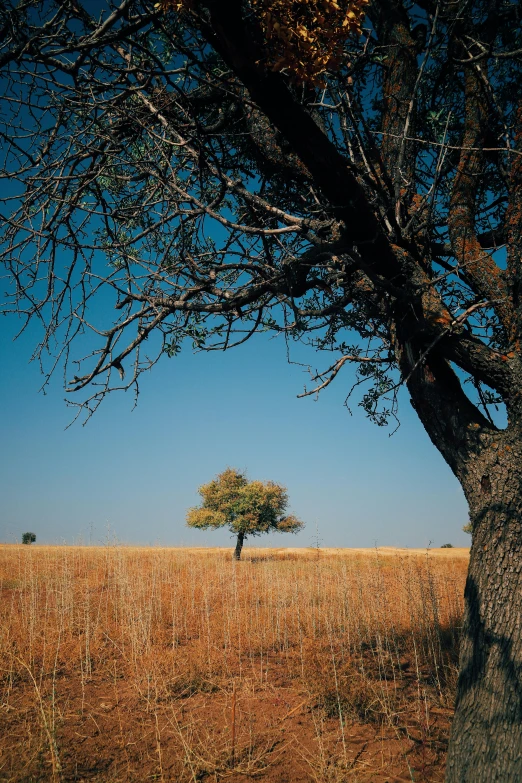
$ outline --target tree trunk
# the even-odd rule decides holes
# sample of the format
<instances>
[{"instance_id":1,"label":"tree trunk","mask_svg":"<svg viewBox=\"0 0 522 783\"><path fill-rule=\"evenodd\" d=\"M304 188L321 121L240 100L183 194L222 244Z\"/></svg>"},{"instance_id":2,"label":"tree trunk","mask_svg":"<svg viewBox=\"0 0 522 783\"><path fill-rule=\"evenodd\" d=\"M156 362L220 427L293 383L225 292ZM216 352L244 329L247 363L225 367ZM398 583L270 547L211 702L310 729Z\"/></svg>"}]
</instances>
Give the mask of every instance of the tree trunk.
<instances>
[{"instance_id":1,"label":"tree trunk","mask_svg":"<svg viewBox=\"0 0 522 783\"><path fill-rule=\"evenodd\" d=\"M475 492L468 495L473 534L470 563L465 592L465 613L462 637L455 715L452 727L446 774L446 783L512 783L522 780L522 468L521 449L508 437L513 445L500 444L495 459L490 460L490 469L484 471L484 466L469 466Z\"/></svg>"},{"instance_id":2,"label":"tree trunk","mask_svg":"<svg viewBox=\"0 0 522 783\"><path fill-rule=\"evenodd\" d=\"M234 553L234 559L238 561L240 560L244 541L245 537L245 533L241 531L238 534L237 541Z\"/></svg>"}]
</instances>

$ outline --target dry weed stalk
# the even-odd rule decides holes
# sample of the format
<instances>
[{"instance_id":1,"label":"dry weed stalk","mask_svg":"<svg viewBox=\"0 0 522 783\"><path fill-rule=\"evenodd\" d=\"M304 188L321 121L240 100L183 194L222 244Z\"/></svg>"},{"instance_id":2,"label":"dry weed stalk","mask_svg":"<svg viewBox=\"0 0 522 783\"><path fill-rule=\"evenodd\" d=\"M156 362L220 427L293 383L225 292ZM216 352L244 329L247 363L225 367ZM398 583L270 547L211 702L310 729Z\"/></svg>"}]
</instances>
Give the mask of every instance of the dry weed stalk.
<instances>
[{"instance_id":1,"label":"dry weed stalk","mask_svg":"<svg viewBox=\"0 0 522 783\"><path fill-rule=\"evenodd\" d=\"M323 766L308 772L329 779L363 779L368 761L351 751L350 727L365 725L416 746L429 759L444 752L444 737L438 725L439 716L451 715L466 559L352 554L346 552L294 553L247 550L245 563L231 563L228 552L166 549L0 546L1 624L0 648L2 720L18 728L19 742L4 747L2 771L18 782L34 773L43 751L30 725L37 709L44 732L53 781L58 781L74 755L75 741L101 742L105 733L112 732L115 768L129 781L147 764L157 780L197 781L211 775L217 780L235 774L261 775L277 762L279 749L291 741L297 748L299 740L279 733L298 719L312 725L317 749L323 747ZM258 699L272 700L280 712L260 723L256 714ZM326 722L338 739L327 747L320 728ZM310 751L302 747L300 758L311 760ZM206 720L197 717L203 708Z\"/></svg>"}]
</instances>

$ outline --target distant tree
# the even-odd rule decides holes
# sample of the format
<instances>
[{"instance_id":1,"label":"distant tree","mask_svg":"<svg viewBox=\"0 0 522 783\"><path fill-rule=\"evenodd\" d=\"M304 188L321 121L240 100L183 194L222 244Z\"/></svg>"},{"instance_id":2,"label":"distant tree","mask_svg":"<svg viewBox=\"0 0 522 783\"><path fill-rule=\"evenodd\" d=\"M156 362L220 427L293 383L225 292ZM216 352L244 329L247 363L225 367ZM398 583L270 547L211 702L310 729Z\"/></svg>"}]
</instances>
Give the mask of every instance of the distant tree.
<instances>
[{"instance_id":1,"label":"distant tree","mask_svg":"<svg viewBox=\"0 0 522 783\"><path fill-rule=\"evenodd\" d=\"M231 532L238 535L234 554L235 560L240 560L242 548L247 536L255 536L273 531L295 533L301 529L305 524L294 515L284 515L288 502L288 498L285 488L272 482L248 481L245 474L229 467L212 481L200 487L199 492L202 498L201 506L189 509L187 516L187 526L202 529L228 527Z\"/></svg>"},{"instance_id":2,"label":"distant tree","mask_svg":"<svg viewBox=\"0 0 522 783\"><path fill-rule=\"evenodd\" d=\"M36 541L36 535L31 532L27 532L22 535L22 543L28 545Z\"/></svg>"},{"instance_id":3,"label":"distant tree","mask_svg":"<svg viewBox=\"0 0 522 783\"><path fill-rule=\"evenodd\" d=\"M454 544L448 543L445 544L440 547L443 548L454 548L453 545Z\"/></svg>"}]
</instances>

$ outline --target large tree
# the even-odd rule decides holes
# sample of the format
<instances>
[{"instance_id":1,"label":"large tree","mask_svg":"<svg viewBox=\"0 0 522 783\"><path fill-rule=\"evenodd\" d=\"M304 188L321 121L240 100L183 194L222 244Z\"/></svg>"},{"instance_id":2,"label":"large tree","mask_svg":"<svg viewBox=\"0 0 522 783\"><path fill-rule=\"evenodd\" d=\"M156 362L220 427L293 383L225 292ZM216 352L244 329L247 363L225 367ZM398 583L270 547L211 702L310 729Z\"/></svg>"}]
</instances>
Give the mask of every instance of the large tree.
<instances>
[{"instance_id":1,"label":"large tree","mask_svg":"<svg viewBox=\"0 0 522 783\"><path fill-rule=\"evenodd\" d=\"M361 3L351 6L341 0L195 0L169 3L123 0L118 7L84 0L7 0L0 11L3 161L2 256L9 279L8 309L42 325L36 356L64 359L68 388L88 415L112 388L137 388L139 376L163 354L174 355L187 338L204 350L226 349L266 329L331 353L312 385L322 389L349 363L355 363L363 408L380 425L395 414L397 388L404 384L426 432L464 488L473 529L457 698L448 758L448 782L522 780L522 622L521 558L522 468L522 127L521 8L515 0L371 0L361 22ZM494 405L504 406L507 424L495 417Z\"/></svg>"}]
</instances>

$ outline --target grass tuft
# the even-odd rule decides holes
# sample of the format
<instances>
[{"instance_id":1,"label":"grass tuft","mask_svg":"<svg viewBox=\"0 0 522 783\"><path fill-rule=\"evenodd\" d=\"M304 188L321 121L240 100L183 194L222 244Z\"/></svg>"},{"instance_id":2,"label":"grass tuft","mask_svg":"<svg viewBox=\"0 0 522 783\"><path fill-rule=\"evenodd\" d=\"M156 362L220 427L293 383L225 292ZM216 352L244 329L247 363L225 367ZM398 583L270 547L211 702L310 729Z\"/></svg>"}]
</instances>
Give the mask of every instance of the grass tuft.
<instances>
[{"instance_id":1,"label":"grass tuft","mask_svg":"<svg viewBox=\"0 0 522 783\"><path fill-rule=\"evenodd\" d=\"M278 781L384 781L394 779L442 781L456 677L467 551L454 549L424 553L383 550L245 550L244 561L236 564L225 550L102 547L46 547L0 546L0 779L16 783L30 780L157 781L239 781L255 778L271 783Z\"/></svg>"}]
</instances>

